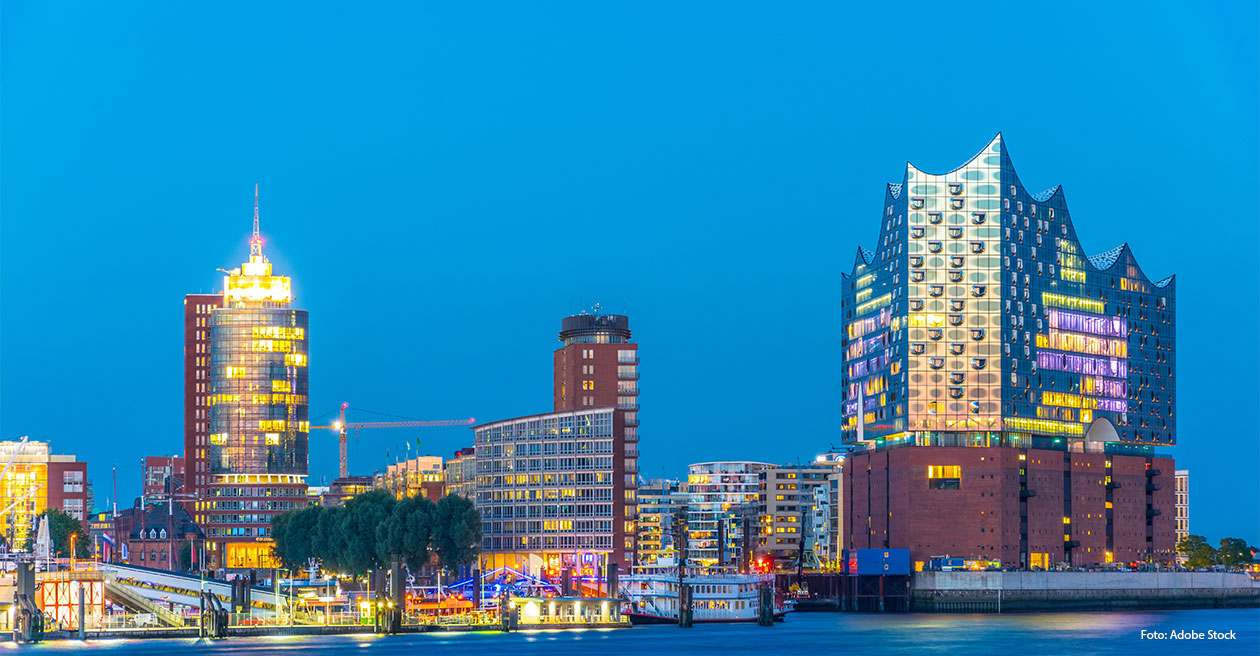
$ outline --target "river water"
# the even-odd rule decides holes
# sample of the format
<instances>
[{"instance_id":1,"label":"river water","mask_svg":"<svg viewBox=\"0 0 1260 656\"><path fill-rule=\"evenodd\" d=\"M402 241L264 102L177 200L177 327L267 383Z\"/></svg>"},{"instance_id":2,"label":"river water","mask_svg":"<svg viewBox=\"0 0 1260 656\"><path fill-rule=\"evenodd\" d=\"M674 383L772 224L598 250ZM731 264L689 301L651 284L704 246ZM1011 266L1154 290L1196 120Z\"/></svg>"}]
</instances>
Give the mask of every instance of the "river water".
<instances>
[{"instance_id":1,"label":"river water","mask_svg":"<svg viewBox=\"0 0 1260 656\"><path fill-rule=\"evenodd\" d=\"M632 629L501 633L493 632L412 634L396 636L324 636L241 638L199 643L192 640L154 640L60 641L31 645L4 644L4 648L35 654L87 650L121 656L182 656L186 654L245 654L249 656L345 656L349 654L485 654L516 656L588 654L592 656L659 656L705 654L739 655L764 654L877 654L881 656L908 654L1035 656L1040 655L1077 654L1260 654L1260 609L1240 610L1192 610L1153 612L994 614L960 615L924 614L793 613L772 628L753 625L700 625L688 630L671 626L637 627ZM1174 630L1201 633L1202 639L1174 638ZM1142 629L1167 634L1168 638L1142 639ZM1208 639L1210 631L1237 636L1234 640Z\"/></svg>"}]
</instances>

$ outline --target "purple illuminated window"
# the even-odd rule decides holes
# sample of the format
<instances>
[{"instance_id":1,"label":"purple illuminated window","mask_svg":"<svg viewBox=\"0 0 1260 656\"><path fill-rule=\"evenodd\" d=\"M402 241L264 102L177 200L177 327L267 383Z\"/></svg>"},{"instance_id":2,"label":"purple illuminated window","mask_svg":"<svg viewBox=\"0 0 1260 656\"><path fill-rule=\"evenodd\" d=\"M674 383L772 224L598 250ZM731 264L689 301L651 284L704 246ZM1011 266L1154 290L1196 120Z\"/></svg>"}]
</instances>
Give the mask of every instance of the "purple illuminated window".
<instances>
[{"instance_id":1,"label":"purple illuminated window","mask_svg":"<svg viewBox=\"0 0 1260 656\"><path fill-rule=\"evenodd\" d=\"M1061 310L1051 309L1049 313L1049 327L1058 329L1114 337L1127 338L1127 319L1120 317L1104 317Z\"/></svg>"},{"instance_id":2,"label":"purple illuminated window","mask_svg":"<svg viewBox=\"0 0 1260 656\"><path fill-rule=\"evenodd\" d=\"M1105 376L1117 378L1127 378L1127 360L1112 358L1053 353L1040 350L1037 354L1037 367L1042 369L1098 376Z\"/></svg>"}]
</instances>

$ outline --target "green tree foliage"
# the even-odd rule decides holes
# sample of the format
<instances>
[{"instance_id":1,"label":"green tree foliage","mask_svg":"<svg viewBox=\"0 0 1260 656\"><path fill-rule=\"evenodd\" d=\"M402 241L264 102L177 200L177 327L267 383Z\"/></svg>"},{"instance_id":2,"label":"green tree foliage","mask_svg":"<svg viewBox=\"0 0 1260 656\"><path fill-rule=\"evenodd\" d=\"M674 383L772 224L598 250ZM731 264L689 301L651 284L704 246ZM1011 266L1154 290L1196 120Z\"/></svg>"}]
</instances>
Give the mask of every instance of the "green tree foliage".
<instances>
[{"instance_id":1,"label":"green tree foliage","mask_svg":"<svg viewBox=\"0 0 1260 656\"><path fill-rule=\"evenodd\" d=\"M192 551L193 545L187 541L182 541L178 551L178 566L181 571L187 572L192 570Z\"/></svg>"},{"instance_id":2,"label":"green tree foliage","mask_svg":"<svg viewBox=\"0 0 1260 656\"><path fill-rule=\"evenodd\" d=\"M387 562L395 554L400 555L410 568L415 569L428 562L435 506L430 500L417 496L403 499L395 504L389 521L377 526L377 541L378 557L383 562Z\"/></svg>"},{"instance_id":3,"label":"green tree foliage","mask_svg":"<svg viewBox=\"0 0 1260 656\"><path fill-rule=\"evenodd\" d=\"M1223 565L1233 568L1242 566L1251 560L1251 549L1243 539L1226 537L1220 541L1220 546L1216 553L1218 562Z\"/></svg>"},{"instance_id":4,"label":"green tree foliage","mask_svg":"<svg viewBox=\"0 0 1260 656\"><path fill-rule=\"evenodd\" d=\"M70 535L77 535L75 550L78 556L87 557L90 553L91 543L88 533L84 528L81 522L63 511L56 509L49 509L39 514L40 522L50 521L49 529L54 556L61 557L67 557L71 556L70 541ZM29 552L33 552L36 535L33 531L28 537L24 548Z\"/></svg>"},{"instance_id":5,"label":"green tree foliage","mask_svg":"<svg viewBox=\"0 0 1260 656\"><path fill-rule=\"evenodd\" d=\"M434 528L432 537L433 547L443 567L453 571L458 565L476 562L482 536L482 527L479 514L472 502L463 497L455 495L447 495L436 504L433 524Z\"/></svg>"},{"instance_id":6,"label":"green tree foliage","mask_svg":"<svg viewBox=\"0 0 1260 656\"><path fill-rule=\"evenodd\" d=\"M481 537L481 522L474 505L461 497L448 497L437 504L420 497L411 497L398 501L384 491L375 490L358 495L341 507L311 507L286 512L273 517L271 530L275 555L288 569L306 568L309 558L316 558L325 570L360 575L369 570L386 567L394 555L399 555L413 570L430 561L431 550L443 554L443 565L452 566L475 561Z\"/></svg>"},{"instance_id":7,"label":"green tree foliage","mask_svg":"<svg viewBox=\"0 0 1260 656\"><path fill-rule=\"evenodd\" d=\"M389 562L389 555L381 556L377 543L378 529L387 524L391 518L396 501L390 494L382 490L374 490L356 496L345 503L342 509L345 540L345 548L343 552L343 568L350 573L361 574L373 569L378 569Z\"/></svg>"},{"instance_id":8,"label":"green tree foliage","mask_svg":"<svg viewBox=\"0 0 1260 656\"><path fill-rule=\"evenodd\" d=\"M1176 551L1186 557L1186 565L1191 568L1209 567L1217 562L1217 550L1212 547L1202 535L1188 535L1176 544Z\"/></svg>"}]
</instances>

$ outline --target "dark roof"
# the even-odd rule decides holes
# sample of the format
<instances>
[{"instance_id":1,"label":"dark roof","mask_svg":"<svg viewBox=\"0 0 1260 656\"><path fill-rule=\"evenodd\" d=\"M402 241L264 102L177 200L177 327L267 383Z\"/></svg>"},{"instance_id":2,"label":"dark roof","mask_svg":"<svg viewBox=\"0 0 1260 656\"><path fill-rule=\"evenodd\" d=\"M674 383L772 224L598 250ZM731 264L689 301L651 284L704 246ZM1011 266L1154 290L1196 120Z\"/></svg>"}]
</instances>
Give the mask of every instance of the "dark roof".
<instances>
[{"instance_id":1,"label":"dark roof","mask_svg":"<svg viewBox=\"0 0 1260 656\"><path fill-rule=\"evenodd\" d=\"M143 520L133 522L129 535L129 539L140 539L149 538L151 531L156 531L155 537L160 537L163 530L174 530L174 536L168 533L167 537L181 537L188 534L194 534L199 538L204 537L204 533L184 507L178 504L168 511L168 503L159 503L149 507L143 516ZM146 535L141 535L142 530Z\"/></svg>"}]
</instances>

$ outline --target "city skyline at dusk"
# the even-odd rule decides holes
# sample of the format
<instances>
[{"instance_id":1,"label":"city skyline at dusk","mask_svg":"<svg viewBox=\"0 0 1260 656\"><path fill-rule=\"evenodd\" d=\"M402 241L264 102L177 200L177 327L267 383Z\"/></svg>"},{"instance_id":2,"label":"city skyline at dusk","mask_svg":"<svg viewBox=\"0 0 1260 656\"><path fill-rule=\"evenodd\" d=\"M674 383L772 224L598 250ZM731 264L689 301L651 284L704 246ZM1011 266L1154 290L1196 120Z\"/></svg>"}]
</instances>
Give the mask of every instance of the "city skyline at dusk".
<instances>
[{"instance_id":1,"label":"city skyline at dusk","mask_svg":"<svg viewBox=\"0 0 1260 656\"><path fill-rule=\"evenodd\" d=\"M987 47L956 53L958 66L935 66L942 44L890 41L850 26L847 10L822 8L809 20L732 7L718 14L685 7L667 21L588 8L549 20L507 7L487 17L432 9L389 17L330 5L304 12L266 5L242 20L170 8L82 7L72 16L34 3L7 13L3 28L3 222L0 226L0 440L27 435L86 462L99 509L110 494L110 467L118 466L119 506L140 495L140 458L184 452L184 295L222 291L223 273L249 256L254 185L267 258L292 283L294 306L309 311L309 424L329 424L343 401L357 420L379 420L367 410L421 419L475 419L481 424L551 411L560 320L595 307L631 317L641 377L639 471L644 478L684 477L689 464L719 460L802 462L842 444L842 285L858 248L875 248L884 184L901 180L907 159L924 172L952 172L1000 132L1029 191L1063 185L1084 257L1127 244L1152 281L1176 274L1176 446L1156 448L1192 474L1192 533L1260 540L1258 510L1245 500L1260 486L1255 406L1260 339L1252 249L1260 239L1256 65L1228 49L1258 44L1224 16L1096 9L1089 25L1016 7L1037 29L1013 34L982 17L908 13L900 19L986 40ZM368 476L409 451L449 457L475 440L469 428L361 431L349 444L349 473ZM337 477L336 433L310 431L310 485ZM1061 34L1054 54L1029 35ZM172 27L193 20L209 22L196 32ZM588 28L616 19L616 31Z\"/></svg>"}]
</instances>

